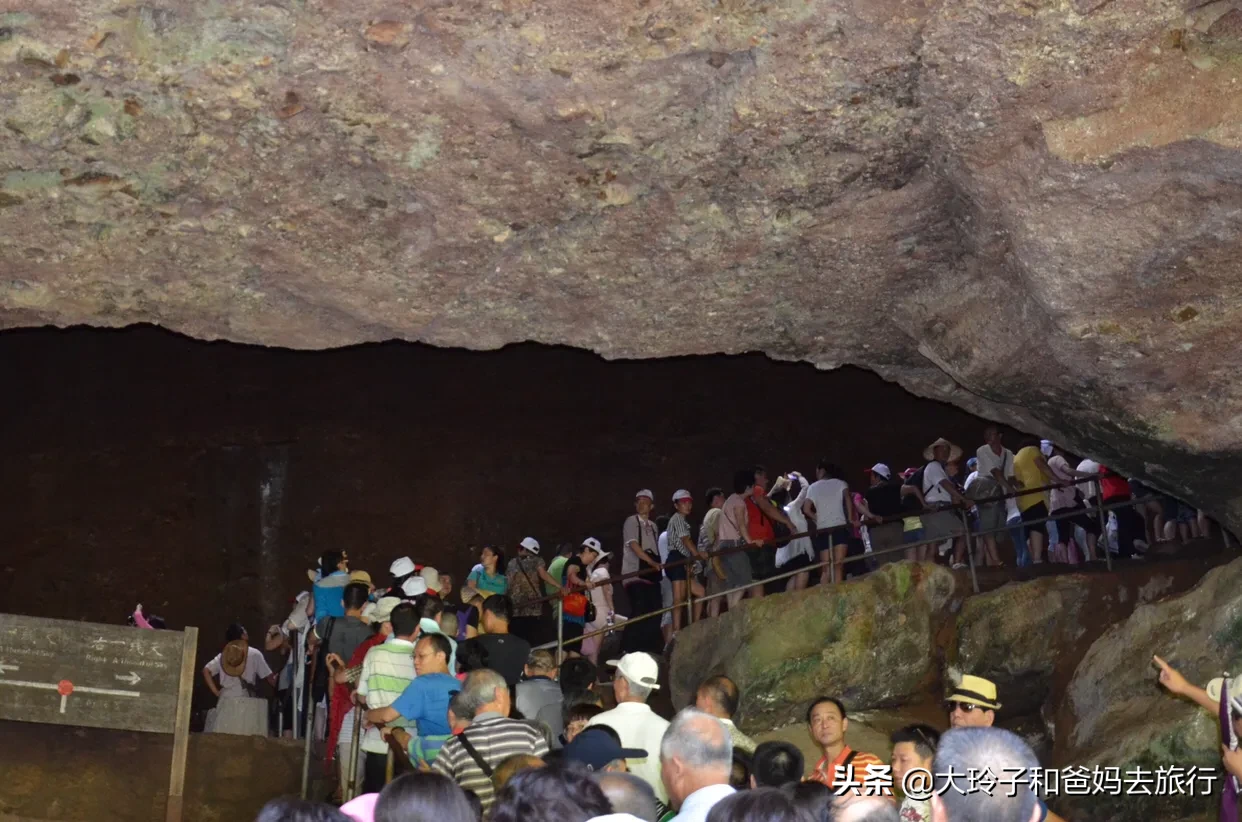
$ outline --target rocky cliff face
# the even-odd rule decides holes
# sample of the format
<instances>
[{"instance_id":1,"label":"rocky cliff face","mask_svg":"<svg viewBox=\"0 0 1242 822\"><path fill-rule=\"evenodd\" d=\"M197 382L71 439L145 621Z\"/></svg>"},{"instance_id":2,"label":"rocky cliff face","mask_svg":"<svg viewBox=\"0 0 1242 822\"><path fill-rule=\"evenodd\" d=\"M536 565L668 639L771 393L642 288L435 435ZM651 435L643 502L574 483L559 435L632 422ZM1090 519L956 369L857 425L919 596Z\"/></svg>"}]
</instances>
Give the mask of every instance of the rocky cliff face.
<instances>
[{"instance_id":1,"label":"rocky cliff face","mask_svg":"<svg viewBox=\"0 0 1242 822\"><path fill-rule=\"evenodd\" d=\"M1242 11L1234 0L1198 4L1157 0L745 0L648 2L291 0L103 4L77 0L13 0L0 15L0 212L3 216L0 326L156 323L197 336L312 348L392 337L480 349L525 339L574 345L619 358L757 350L822 366L862 363L916 391L1047 434L1193 499L1238 526L1242 501L1214 478L1240 465L1236 268L1242 222Z\"/></svg>"}]
</instances>

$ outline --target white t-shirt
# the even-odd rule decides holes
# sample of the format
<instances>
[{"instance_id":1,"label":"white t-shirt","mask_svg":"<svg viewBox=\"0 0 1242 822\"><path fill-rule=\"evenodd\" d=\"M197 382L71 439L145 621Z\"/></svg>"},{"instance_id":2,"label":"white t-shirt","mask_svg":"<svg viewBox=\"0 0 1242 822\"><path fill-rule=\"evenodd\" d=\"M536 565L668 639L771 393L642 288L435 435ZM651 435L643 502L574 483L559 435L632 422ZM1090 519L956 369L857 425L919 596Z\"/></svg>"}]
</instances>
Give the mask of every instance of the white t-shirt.
<instances>
[{"instance_id":1,"label":"white t-shirt","mask_svg":"<svg viewBox=\"0 0 1242 822\"><path fill-rule=\"evenodd\" d=\"M1074 485L1063 488L1055 488L1050 490L1050 510L1054 511L1073 507L1076 503L1076 490ZM1072 481L1074 478L1070 472L1070 467L1064 456L1056 455L1047 460L1049 467L1058 482Z\"/></svg>"},{"instance_id":2,"label":"white t-shirt","mask_svg":"<svg viewBox=\"0 0 1242 822\"><path fill-rule=\"evenodd\" d=\"M976 454L977 461L977 470L981 477L992 478L992 470L999 467L1004 477L1009 478L1014 477L1014 453L1004 447L1000 455L995 454L990 446L986 444L979 448Z\"/></svg>"},{"instance_id":3,"label":"white t-shirt","mask_svg":"<svg viewBox=\"0 0 1242 822\"><path fill-rule=\"evenodd\" d=\"M667 530L659 534L657 542L658 551L661 564L667 564L669 560L669 554L668 533ZM662 578L667 578L666 572L661 572Z\"/></svg>"},{"instance_id":4,"label":"white t-shirt","mask_svg":"<svg viewBox=\"0 0 1242 822\"><path fill-rule=\"evenodd\" d=\"M1078 472L1097 474L1101 473L1101 467L1098 462L1090 459L1083 459L1077 467ZM1096 481L1084 481L1080 486L1083 494L1084 500L1088 503L1095 499L1096 493Z\"/></svg>"},{"instance_id":5,"label":"white t-shirt","mask_svg":"<svg viewBox=\"0 0 1242 822\"><path fill-rule=\"evenodd\" d=\"M844 499L849 484L839 479L824 479L810 484L806 497L815 505L817 530L844 527L847 522Z\"/></svg>"},{"instance_id":6,"label":"white t-shirt","mask_svg":"<svg viewBox=\"0 0 1242 822\"><path fill-rule=\"evenodd\" d=\"M814 559L814 549L810 537L799 537L784 544L778 548L775 557L775 562L778 567L801 555L805 555L810 559ZM802 507L809 490L809 486L803 485L798 496L787 504L783 509L793 524L795 533L804 533L809 529Z\"/></svg>"},{"instance_id":7,"label":"white t-shirt","mask_svg":"<svg viewBox=\"0 0 1242 822\"><path fill-rule=\"evenodd\" d=\"M627 764L631 773L647 782L652 787L660 801L667 803L668 799L667 792L662 782L659 752L661 741L670 723L652 711L648 704L627 702L595 716L588 722L588 726L607 725L616 731L623 747L648 751L648 757L641 759L628 759Z\"/></svg>"},{"instance_id":8,"label":"white t-shirt","mask_svg":"<svg viewBox=\"0 0 1242 822\"><path fill-rule=\"evenodd\" d=\"M952 495L940 483L948 478L944 468L938 461L933 460L924 468L923 489L925 501L930 505L948 503L952 501Z\"/></svg>"},{"instance_id":9,"label":"white t-shirt","mask_svg":"<svg viewBox=\"0 0 1242 822\"><path fill-rule=\"evenodd\" d=\"M208 672L219 678L221 689L221 698L228 697L244 697L248 696L242 684L242 680L251 684L270 676L272 672L266 661L262 652L253 647L248 647L247 661L240 678L224 673L222 667L222 655L218 655L205 666Z\"/></svg>"}]
</instances>

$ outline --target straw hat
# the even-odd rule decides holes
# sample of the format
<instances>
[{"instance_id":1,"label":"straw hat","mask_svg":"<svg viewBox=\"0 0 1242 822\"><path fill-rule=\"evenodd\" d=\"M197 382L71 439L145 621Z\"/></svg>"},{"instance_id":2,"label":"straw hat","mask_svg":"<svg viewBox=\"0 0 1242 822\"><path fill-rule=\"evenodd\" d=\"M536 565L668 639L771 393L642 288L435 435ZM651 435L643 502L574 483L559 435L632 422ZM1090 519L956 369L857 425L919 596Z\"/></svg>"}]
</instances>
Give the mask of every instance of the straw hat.
<instances>
[{"instance_id":1,"label":"straw hat","mask_svg":"<svg viewBox=\"0 0 1242 822\"><path fill-rule=\"evenodd\" d=\"M997 699L997 689L994 683L984 678L971 675L963 675L960 682L952 693L947 697L947 701L971 704L993 710L999 710L1001 706Z\"/></svg>"},{"instance_id":2,"label":"straw hat","mask_svg":"<svg viewBox=\"0 0 1242 822\"><path fill-rule=\"evenodd\" d=\"M934 458L934 451L937 447L946 446L950 448L949 462L958 461L962 455L962 449L945 438L941 437L926 448L923 453L923 458L930 461Z\"/></svg>"},{"instance_id":3,"label":"straw hat","mask_svg":"<svg viewBox=\"0 0 1242 822\"><path fill-rule=\"evenodd\" d=\"M248 643L244 640L233 640L226 645L221 655L221 669L227 676L240 677L245 669L248 656Z\"/></svg>"}]
</instances>

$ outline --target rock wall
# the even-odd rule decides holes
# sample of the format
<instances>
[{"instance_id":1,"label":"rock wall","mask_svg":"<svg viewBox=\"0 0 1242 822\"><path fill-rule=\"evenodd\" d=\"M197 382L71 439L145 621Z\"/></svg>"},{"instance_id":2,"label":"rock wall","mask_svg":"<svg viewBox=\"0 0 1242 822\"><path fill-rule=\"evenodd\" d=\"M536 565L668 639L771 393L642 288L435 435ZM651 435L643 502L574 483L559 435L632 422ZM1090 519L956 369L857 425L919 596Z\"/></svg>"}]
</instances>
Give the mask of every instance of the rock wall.
<instances>
[{"instance_id":1,"label":"rock wall","mask_svg":"<svg viewBox=\"0 0 1242 822\"><path fill-rule=\"evenodd\" d=\"M1242 13L1234 0L1190 4L1157 0L790 0L584 4L576 0L456 0L411 6L383 0L153 1L115 7L83 0L12 0L0 16L0 210L3 214L0 326L156 323L199 337L317 349L391 337L481 350L524 339L572 345L614 358L753 351L820 366L861 363L917 392L1054 437L1198 503L1234 526L1242 524L1242 499L1216 478L1240 469L1237 262L1242 233L1242 109L1237 92Z\"/></svg>"}]
</instances>

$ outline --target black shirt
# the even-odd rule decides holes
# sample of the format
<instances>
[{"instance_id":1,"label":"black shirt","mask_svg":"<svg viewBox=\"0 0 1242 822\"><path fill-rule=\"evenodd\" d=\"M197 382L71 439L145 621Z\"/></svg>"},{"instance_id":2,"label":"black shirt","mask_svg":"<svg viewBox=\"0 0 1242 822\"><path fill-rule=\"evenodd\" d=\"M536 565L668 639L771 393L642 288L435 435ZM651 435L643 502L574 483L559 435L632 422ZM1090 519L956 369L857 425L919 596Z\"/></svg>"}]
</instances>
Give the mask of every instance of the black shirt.
<instances>
[{"instance_id":1,"label":"black shirt","mask_svg":"<svg viewBox=\"0 0 1242 822\"><path fill-rule=\"evenodd\" d=\"M476 649L481 652L481 659L483 666L495 671L504 677L511 691L516 685L522 676L531 651L531 646L525 640L511 634L482 634L460 644L458 655L459 663L470 656L472 651Z\"/></svg>"},{"instance_id":2,"label":"black shirt","mask_svg":"<svg viewBox=\"0 0 1242 822\"><path fill-rule=\"evenodd\" d=\"M568 559L563 568L563 574L562 583L566 585L570 584L570 579L569 572L571 568L576 568L577 578L584 583L588 581L585 565L579 557L575 556Z\"/></svg>"},{"instance_id":3,"label":"black shirt","mask_svg":"<svg viewBox=\"0 0 1242 822\"><path fill-rule=\"evenodd\" d=\"M867 489L864 493L864 497L873 515L881 518L892 517L902 513L901 486L900 482L887 481Z\"/></svg>"}]
</instances>

